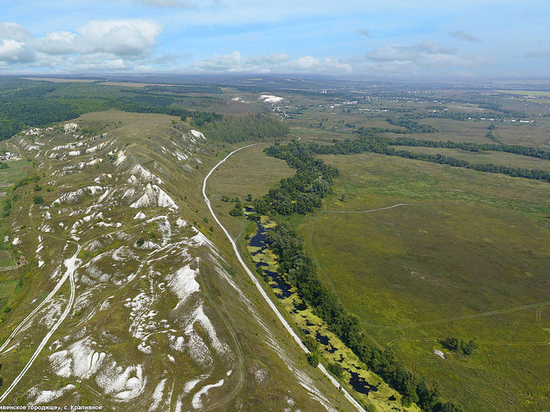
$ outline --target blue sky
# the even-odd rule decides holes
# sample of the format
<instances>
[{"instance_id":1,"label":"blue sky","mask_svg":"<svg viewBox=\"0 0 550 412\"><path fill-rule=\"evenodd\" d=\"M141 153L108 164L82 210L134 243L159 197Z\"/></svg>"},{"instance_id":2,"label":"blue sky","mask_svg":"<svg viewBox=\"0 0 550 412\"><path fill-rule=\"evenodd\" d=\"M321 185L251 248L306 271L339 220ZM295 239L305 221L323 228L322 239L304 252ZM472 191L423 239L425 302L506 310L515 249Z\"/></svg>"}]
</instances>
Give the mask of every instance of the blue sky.
<instances>
[{"instance_id":1,"label":"blue sky","mask_svg":"<svg viewBox=\"0 0 550 412\"><path fill-rule=\"evenodd\" d=\"M77 0L22 0L3 4L0 19L0 73L156 73L232 73L327 74L341 77L372 78L404 78L547 77L550 73L550 1L398 0L371 1L367 0L292 0L267 1L259 0L97 0L93 2Z\"/></svg>"}]
</instances>

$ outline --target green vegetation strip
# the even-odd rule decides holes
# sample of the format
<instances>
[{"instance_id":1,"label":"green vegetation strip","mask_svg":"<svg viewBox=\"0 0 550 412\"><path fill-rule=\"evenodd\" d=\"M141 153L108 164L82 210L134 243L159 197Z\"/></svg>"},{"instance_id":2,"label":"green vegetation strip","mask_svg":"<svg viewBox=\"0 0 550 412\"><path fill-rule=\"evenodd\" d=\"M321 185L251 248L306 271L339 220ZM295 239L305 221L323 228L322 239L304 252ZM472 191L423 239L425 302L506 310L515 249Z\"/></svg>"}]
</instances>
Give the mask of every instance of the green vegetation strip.
<instances>
[{"instance_id":1,"label":"green vegetation strip","mask_svg":"<svg viewBox=\"0 0 550 412\"><path fill-rule=\"evenodd\" d=\"M479 163L473 164L466 161L438 154L433 155L424 153L417 153L405 150L396 150L388 146L394 145L407 146L422 146L456 148L473 151L479 151L483 148L490 150L506 151L523 155L544 158L550 158L550 152L546 149L529 148L525 147L495 144L482 145L467 143L441 142L435 142L401 138L393 140L378 135L370 131L362 130L358 138L351 140L350 139L330 145L311 143L307 145L295 142L289 143L289 151L294 152L301 152L307 154L356 154L369 152L401 157L464 168L485 172L503 174L515 177L542 180L550 183L550 173L542 170L511 167L486 163ZM272 147L266 152L271 155L278 156L277 150Z\"/></svg>"}]
</instances>

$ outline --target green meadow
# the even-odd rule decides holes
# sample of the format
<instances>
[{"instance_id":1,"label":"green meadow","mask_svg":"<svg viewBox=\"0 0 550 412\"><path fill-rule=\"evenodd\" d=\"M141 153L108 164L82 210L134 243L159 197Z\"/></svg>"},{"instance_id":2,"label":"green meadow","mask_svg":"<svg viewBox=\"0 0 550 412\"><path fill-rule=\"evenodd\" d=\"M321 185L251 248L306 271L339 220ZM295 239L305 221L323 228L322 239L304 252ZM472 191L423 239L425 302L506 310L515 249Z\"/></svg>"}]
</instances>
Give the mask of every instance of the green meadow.
<instances>
[{"instance_id":1,"label":"green meadow","mask_svg":"<svg viewBox=\"0 0 550 412\"><path fill-rule=\"evenodd\" d=\"M550 184L542 183L373 154L347 156L323 156L326 163L339 168L342 175L335 184L335 194L324 203L324 210L294 221L299 228L326 284L334 289L347 309L360 317L362 325L371 341L381 347L389 347L415 372L441 383L446 397L459 401L467 411L492 410L547 410L550 406L547 396L550 384L547 373L550 363L549 331L550 325L550 285L547 280L550 257L548 242L550 231ZM467 340L476 338L481 347L470 356L460 356L453 352L445 360L434 354L434 350L448 351L439 341L452 336Z\"/></svg>"}]
</instances>

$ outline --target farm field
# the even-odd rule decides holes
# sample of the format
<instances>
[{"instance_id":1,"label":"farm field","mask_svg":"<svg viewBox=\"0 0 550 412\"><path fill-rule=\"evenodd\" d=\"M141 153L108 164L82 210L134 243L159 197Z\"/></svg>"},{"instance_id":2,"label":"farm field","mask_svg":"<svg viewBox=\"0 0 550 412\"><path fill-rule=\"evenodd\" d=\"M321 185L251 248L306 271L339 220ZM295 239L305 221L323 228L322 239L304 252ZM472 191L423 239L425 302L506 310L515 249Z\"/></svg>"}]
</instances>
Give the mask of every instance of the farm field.
<instances>
[{"instance_id":1,"label":"farm field","mask_svg":"<svg viewBox=\"0 0 550 412\"><path fill-rule=\"evenodd\" d=\"M550 230L550 185L421 162L370 154L347 156L322 156L327 163L340 169L341 175L335 185L335 194L326 201L323 210L305 218L293 218L322 274L321 279L335 290L347 309L360 317L362 325L372 342L382 347L390 347L409 367L425 377L436 377L445 389L445 395L462 403L467 411L488 410L547 410L550 406L546 396L550 383L545 372L549 369L550 286L547 280L550 255L546 246ZM452 352L443 360L433 353L436 349L446 351L439 341L453 335L465 340L476 338L481 347L471 357L461 357Z\"/></svg>"}]
</instances>

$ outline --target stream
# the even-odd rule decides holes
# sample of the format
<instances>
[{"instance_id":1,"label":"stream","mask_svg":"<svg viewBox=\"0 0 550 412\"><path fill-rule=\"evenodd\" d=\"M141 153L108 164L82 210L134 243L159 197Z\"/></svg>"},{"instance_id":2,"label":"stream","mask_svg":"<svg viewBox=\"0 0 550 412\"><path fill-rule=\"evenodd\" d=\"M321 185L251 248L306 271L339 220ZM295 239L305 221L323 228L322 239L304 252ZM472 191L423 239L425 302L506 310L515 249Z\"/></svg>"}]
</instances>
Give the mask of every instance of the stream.
<instances>
[{"instance_id":1,"label":"stream","mask_svg":"<svg viewBox=\"0 0 550 412\"><path fill-rule=\"evenodd\" d=\"M256 267L261 269L263 278L271 287L279 300L283 300L289 298L293 298L293 307L291 314L302 316L306 322L305 328L301 327L302 332L306 335L313 336L323 350L330 354L336 353L337 349L330 341L329 337L322 334L314 328L316 324L312 323L305 312L308 307L296 293L292 291L293 287L279 272L268 269L270 265L264 262L258 261L258 255L265 253L268 249L266 241L268 234L271 229L264 227L260 221L248 218L256 223L257 227L255 235L250 238L248 245L258 250L250 251ZM353 365L353 368L344 368L351 376L349 383L354 390L365 395L378 391L378 387L370 384L358 374L358 368ZM340 358L335 361L341 363L344 361L344 356L340 353ZM254 212L251 208L246 208L247 215Z\"/></svg>"}]
</instances>

